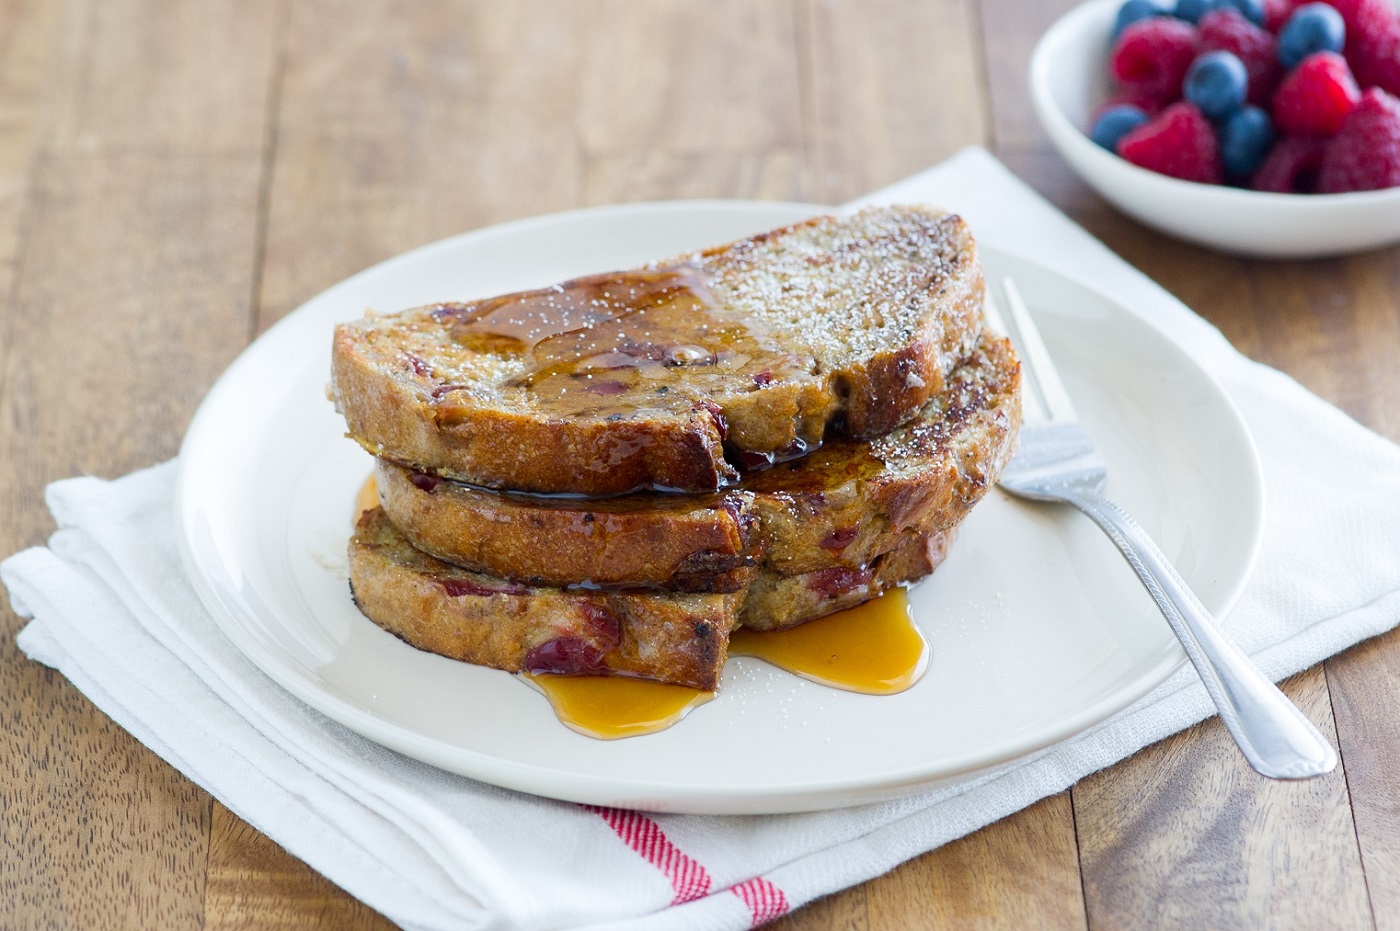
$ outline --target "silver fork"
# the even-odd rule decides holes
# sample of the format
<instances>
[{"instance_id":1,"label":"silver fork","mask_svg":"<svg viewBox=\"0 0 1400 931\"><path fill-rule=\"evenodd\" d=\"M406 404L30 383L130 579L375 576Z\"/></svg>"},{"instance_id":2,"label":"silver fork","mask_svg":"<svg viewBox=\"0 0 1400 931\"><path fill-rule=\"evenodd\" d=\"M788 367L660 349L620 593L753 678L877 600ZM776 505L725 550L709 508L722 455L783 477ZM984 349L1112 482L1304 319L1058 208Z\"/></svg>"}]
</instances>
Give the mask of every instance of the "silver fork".
<instances>
[{"instance_id":1,"label":"silver fork","mask_svg":"<svg viewBox=\"0 0 1400 931\"><path fill-rule=\"evenodd\" d=\"M1337 753L1302 713L1239 650L1219 633L1214 620L1151 538L1126 511L1103 496L1108 467L1083 428L1015 283L1007 278L1002 289L1024 366L1023 419L1019 451L1000 479L1000 486L1015 496L1035 501L1067 503L1087 515L1109 536L1141 580L1183 646L1232 736L1253 768L1267 777L1297 779L1322 775L1336 768ZM989 296L987 314L995 320L1001 318Z\"/></svg>"}]
</instances>

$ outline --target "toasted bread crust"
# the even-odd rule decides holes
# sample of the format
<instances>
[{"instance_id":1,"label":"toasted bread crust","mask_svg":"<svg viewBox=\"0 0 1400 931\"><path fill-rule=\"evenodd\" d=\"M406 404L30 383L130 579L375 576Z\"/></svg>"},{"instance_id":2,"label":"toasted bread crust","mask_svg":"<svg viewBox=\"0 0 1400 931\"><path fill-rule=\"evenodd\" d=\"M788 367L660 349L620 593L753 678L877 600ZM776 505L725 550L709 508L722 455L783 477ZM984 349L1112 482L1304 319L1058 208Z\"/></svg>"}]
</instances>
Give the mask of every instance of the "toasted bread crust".
<instances>
[{"instance_id":1,"label":"toasted bread crust","mask_svg":"<svg viewBox=\"0 0 1400 931\"><path fill-rule=\"evenodd\" d=\"M417 648L462 661L517 672L522 670L641 677L708 690L716 689L732 629L740 625L766 630L785 628L868 600L888 588L923 576L935 568L945 553L952 534L908 535L897 549L864 571L832 570L790 578L749 570L755 584L730 593L610 592L523 585L464 570L428 556L411 545L377 507L361 515L349 547L350 585L357 605L374 623Z\"/></svg>"},{"instance_id":2,"label":"toasted bread crust","mask_svg":"<svg viewBox=\"0 0 1400 931\"><path fill-rule=\"evenodd\" d=\"M331 387L352 435L372 453L478 485L532 492L613 495L649 488L697 492L717 490L738 477L725 452L742 464L789 456L818 445L829 430L862 439L880 435L913 416L943 385L948 372L972 349L980 329L983 282L973 242L960 218L926 208L875 208L848 218L821 217L651 268L683 268L704 277L708 294L732 326L752 325L763 346L787 359L776 375L765 360L710 374L703 363L672 392L648 393L633 386L622 397L562 415L522 385L520 354L508 357L462 346L452 335L480 305L442 305L342 325L336 329Z\"/></svg>"},{"instance_id":3,"label":"toasted bread crust","mask_svg":"<svg viewBox=\"0 0 1400 931\"><path fill-rule=\"evenodd\" d=\"M390 370L385 360L388 348L372 346L384 332L341 326L336 332L333 353L333 388L337 405L346 419L350 436L375 455L429 466L435 472L487 487L551 493L615 494L646 487L715 489L736 480L738 472L723 458L723 426L715 412L700 407L668 417L628 422L577 419L557 420L514 412L482 409L468 415L431 397L435 387L406 363L401 371Z\"/></svg>"},{"instance_id":4,"label":"toasted bread crust","mask_svg":"<svg viewBox=\"0 0 1400 931\"><path fill-rule=\"evenodd\" d=\"M358 606L373 622L418 648L462 661L517 672L523 669L650 678L713 691L727 654L728 637L743 598L743 592L704 594L586 591L524 586L459 569L416 550L398 532L378 508L362 514L349 547L351 589Z\"/></svg>"},{"instance_id":5,"label":"toasted bread crust","mask_svg":"<svg viewBox=\"0 0 1400 931\"><path fill-rule=\"evenodd\" d=\"M652 494L591 501L511 495L444 480L380 459L376 463L375 481L382 507L391 520L415 546L445 561L504 578L545 585L651 586L676 591L734 592L746 585L756 562L751 543L755 521L753 496L739 493L700 496Z\"/></svg>"},{"instance_id":6,"label":"toasted bread crust","mask_svg":"<svg viewBox=\"0 0 1400 931\"><path fill-rule=\"evenodd\" d=\"M770 571L758 572L750 586L736 626L761 631L781 630L861 604L896 586L918 580L933 572L945 559L956 533L956 527L937 532L904 534L893 550L878 556L864 570L839 567L786 576Z\"/></svg>"},{"instance_id":7,"label":"toasted bread crust","mask_svg":"<svg viewBox=\"0 0 1400 931\"><path fill-rule=\"evenodd\" d=\"M504 494L446 481L381 460L375 472L381 503L391 519L416 546L445 560L503 578L553 585L581 584L654 586L676 591L736 591L747 579L746 567L759 564L786 576L836 567L859 569L898 545L908 532L935 532L957 524L997 478L1013 452L1019 417L1019 366L1006 340L986 334L976 350L952 373L943 392L927 404L915 420L874 443L838 440L805 457L749 476L732 492L702 496L643 494L600 500L556 499Z\"/></svg>"},{"instance_id":8,"label":"toasted bread crust","mask_svg":"<svg viewBox=\"0 0 1400 931\"><path fill-rule=\"evenodd\" d=\"M895 549L907 533L934 533L957 526L995 483L1015 452L1021 416L1020 364L1006 338L985 334L975 351L951 375L944 391L928 403L918 418L885 435L864 443L831 444L803 460L752 475L742 487L754 493L760 538L755 545L765 556L762 564L783 576L811 572L836 564L852 568L865 567L879 555Z\"/></svg>"}]
</instances>

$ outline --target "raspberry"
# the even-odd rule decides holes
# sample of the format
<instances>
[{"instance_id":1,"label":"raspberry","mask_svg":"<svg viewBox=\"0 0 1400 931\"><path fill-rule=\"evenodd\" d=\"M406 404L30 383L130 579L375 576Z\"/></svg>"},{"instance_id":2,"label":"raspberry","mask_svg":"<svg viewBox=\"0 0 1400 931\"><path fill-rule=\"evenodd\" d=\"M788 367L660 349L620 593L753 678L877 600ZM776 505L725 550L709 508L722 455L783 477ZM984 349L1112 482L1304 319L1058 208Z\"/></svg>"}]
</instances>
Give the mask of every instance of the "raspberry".
<instances>
[{"instance_id":1,"label":"raspberry","mask_svg":"<svg viewBox=\"0 0 1400 931\"><path fill-rule=\"evenodd\" d=\"M1378 88L1367 90L1338 133L1327 145L1322 161L1318 188L1324 193L1336 193L1370 190L1400 186L1400 101Z\"/></svg>"},{"instance_id":2,"label":"raspberry","mask_svg":"<svg viewBox=\"0 0 1400 931\"><path fill-rule=\"evenodd\" d=\"M1378 86L1393 95L1400 95L1400 20L1391 20L1352 41L1348 41L1346 56L1362 86Z\"/></svg>"},{"instance_id":3,"label":"raspberry","mask_svg":"<svg viewBox=\"0 0 1400 931\"><path fill-rule=\"evenodd\" d=\"M1318 52L1306 58L1284 78L1274 96L1273 113L1275 123L1282 133L1293 135L1332 135L1340 129L1342 123L1360 98L1360 91L1343 57L1333 52Z\"/></svg>"},{"instance_id":4,"label":"raspberry","mask_svg":"<svg viewBox=\"0 0 1400 931\"><path fill-rule=\"evenodd\" d=\"M1182 79L1195 56L1197 33L1191 25L1169 17L1154 17L1128 25L1115 45L1110 62L1112 73L1125 87L1149 97L1160 105L1180 98Z\"/></svg>"},{"instance_id":5,"label":"raspberry","mask_svg":"<svg viewBox=\"0 0 1400 931\"><path fill-rule=\"evenodd\" d=\"M1348 43L1373 37L1395 22L1397 15L1386 0L1324 0L1340 14L1345 25Z\"/></svg>"},{"instance_id":6,"label":"raspberry","mask_svg":"<svg viewBox=\"0 0 1400 931\"><path fill-rule=\"evenodd\" d=\"M1285 138L1276 144L1250 182L1250 186L1256 190L1277 193L1313 193L1316 189L1316 183L1326 144L1321 139L1295 136Z\"/></svg>"},{"instance_id":7,"label":"raspberry","mask_svg":"<svg viewBox=\"0 0 1400 931\"><path fill-rule=\"evenodd\" d=\"M1244 63L1248 76L1248 101L1256 106L1267 107L1283 73L1275 55L1273 39L1269 33L1250 22L1234 8L1227 8L1207 13L1199 22L1199 41L1201 52L1219 50L1231 52Z\"/></svg>"},{"instance_id":8,"label":"raspberry","mask_svg":"<svg viewBox=\"0 0 1400 931\"><path fill-rule=\"evenodd\" d=\"M1308 0L1265 0L1264 7L1264 25L1271 33L1277 33L1286 23L1296 8Z\"/></svg>"},{"instance_id":9,"label":"raspberry","mask_svg":"<svg viewBox=\"0 0 1400 931\"><path fill-rule=\"evenodd\" d=\"M1117 146L1118 154L1131 163L1156 172L1189 181L1218 184L1223 183L1224 175L1213 127L1194 105L1182 102L1170 106L1147 123L1124 136Z\"/></svg>"}]
</instances>

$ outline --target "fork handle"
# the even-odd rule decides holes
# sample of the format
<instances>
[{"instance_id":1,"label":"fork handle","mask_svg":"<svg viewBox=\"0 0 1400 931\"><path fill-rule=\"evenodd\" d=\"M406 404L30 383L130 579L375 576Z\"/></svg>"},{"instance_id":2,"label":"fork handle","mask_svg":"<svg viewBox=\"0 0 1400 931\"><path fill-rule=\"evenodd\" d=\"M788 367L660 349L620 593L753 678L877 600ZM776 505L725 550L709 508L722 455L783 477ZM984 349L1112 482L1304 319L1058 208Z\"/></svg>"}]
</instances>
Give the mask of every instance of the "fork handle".
<instances>
[{"instance_id":1,"label":"fork handle","mask_svg":"<svg viewBox=\"0 0 1400 931\"><path fill-rule=\"evenodd\" d=\"M1336 752L1318 730L1256 666L1218 631L1214 620L1152 539L1128 512L1098 493L1081 488L1057 487L1056 495L1088 516L1111 538L1146 587L1179 640L1218 709L1220 717L1254 770L1271 778L1302 779L1332 772L1338 761Z\"/></svg>"}]
</instances>

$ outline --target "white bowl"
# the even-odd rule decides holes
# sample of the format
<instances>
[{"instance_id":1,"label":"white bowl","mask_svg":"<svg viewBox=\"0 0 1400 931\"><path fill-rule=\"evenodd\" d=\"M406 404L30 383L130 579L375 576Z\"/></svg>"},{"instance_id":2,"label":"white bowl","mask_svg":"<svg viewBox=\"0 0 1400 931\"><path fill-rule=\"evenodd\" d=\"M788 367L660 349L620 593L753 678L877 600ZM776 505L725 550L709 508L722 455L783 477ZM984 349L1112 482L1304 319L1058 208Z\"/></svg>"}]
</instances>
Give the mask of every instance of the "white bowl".
<instances>
[{"instance_id":1,"label":"white bowl","mask_svg":"<svg viewBox=\"0 0 1400 931\"><path fill-rule=\"evenodd\" d=\"M1182 181L1134 166L1092 142L1085 132L1090 113L1112 94L1107 62L1113 20L1122 0L1092 0L1069 12L1049 29L1036 46L1030 65L1030 90L1038 117L1059 152L1091 187L1124 212L1165 233L1227 252L1258 257L1291 258L1330 256L1384 246L1400 240L1400 189L1328 195L1274 194Z\"/></svg>"}]
</instances>

